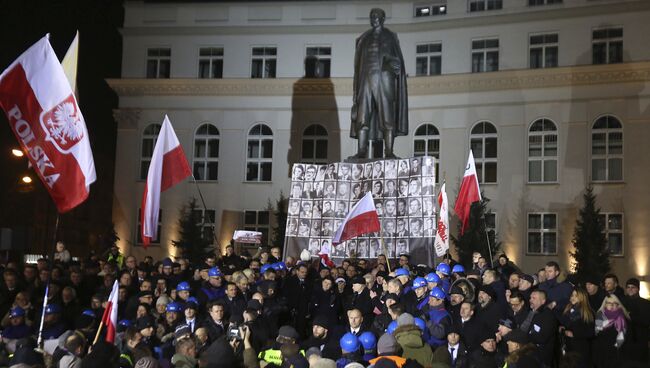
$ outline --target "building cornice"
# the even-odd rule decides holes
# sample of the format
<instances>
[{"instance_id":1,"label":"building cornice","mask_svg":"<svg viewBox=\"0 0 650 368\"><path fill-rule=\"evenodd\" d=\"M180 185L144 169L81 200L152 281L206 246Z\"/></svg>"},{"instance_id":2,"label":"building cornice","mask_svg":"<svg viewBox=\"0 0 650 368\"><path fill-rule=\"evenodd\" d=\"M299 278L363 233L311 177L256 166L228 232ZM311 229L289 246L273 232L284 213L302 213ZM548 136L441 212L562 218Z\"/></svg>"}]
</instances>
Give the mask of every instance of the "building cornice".
<instances>
[{"instance_id":1,"label":"building cornice","mask_svg":"<svg viewBox=\"0 0 650 368\"><path fill-rule=\"evenodd\" d=\"M638 82L650 82L650 61L604 65L591 65L541 69L512 70L487 73L470 73L423 77L412 77L408 78L409 96L415 96L475 92L581 86ZM352 94L352 78L311 79L280 78L276 79L108 79L107 82L120 97L133 96L300 96L325 96L329 95L348 96Z\"/></svg>"}]
</instances>

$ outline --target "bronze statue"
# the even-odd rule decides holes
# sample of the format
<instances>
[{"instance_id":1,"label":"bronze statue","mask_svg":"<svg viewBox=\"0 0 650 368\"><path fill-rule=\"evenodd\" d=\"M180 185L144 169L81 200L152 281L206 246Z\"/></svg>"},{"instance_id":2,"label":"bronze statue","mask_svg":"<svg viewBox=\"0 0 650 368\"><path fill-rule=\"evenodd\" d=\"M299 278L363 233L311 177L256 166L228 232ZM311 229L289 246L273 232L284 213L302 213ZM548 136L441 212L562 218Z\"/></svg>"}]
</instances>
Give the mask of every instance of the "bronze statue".
<instances>
[{"instance_id":1,"label":"bronze statue","mask_svg":"<svg viewBox=\"0 0 650 368\"><path fill-rule=\"evenodd\" d=\"M367 158L368 152L369 140L384 140L384 157L389 158L395 158L393 151L393 144L395 136L408 135L408 110L406 73L397 35L384 27L385 13L382 9L375 8L370 11L370 23L372 28L361 35L356 42L353 89L353 104L351 114L351 126L350 137L358 139L358 151L354 158Z\"/></svg>"}]
</instances>

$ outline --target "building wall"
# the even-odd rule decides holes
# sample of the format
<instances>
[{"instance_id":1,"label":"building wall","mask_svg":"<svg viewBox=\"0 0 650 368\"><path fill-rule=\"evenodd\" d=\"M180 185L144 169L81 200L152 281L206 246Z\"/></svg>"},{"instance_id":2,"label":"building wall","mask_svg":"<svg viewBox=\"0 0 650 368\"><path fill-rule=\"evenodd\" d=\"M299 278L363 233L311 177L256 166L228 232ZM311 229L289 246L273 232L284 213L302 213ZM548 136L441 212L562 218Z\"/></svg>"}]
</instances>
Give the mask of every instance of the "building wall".
<instances>
[{"instance_id":1,"label":"building wall","mask_svg":"<svg viewBox=\"0 0 650 368\"><path fill-rule=\"evenodd\" d=\"M191 163L195 128L205 122L212 122L220 131L219 181L198 184L209 208L217 209L216 223L220 241L225 242L233 228L219 228L222 222L232 224L232 215L225 219L222 211L261 210L288 190L290 164L299 155L302 130L311 123L323 124L330 134L328 161L338 161L356 153L356 141L349 138L354 39L367 28L367 10L378 5L388 11L387 27L398 32L409 78L410 135L396 139L396 154L403 157L413 155L413 133L421 123L433 123L440 131L440 174L447 179L449 197L454 199L468 152L470 130L478 121L490 121L498 130L498 183L481 186L497 216L497 231L505 252L526 270L534 270L549 260L559 259L563 267L570 267L571 240L584 189L590 181L591 126L598 117L607 114L617 117L624 126L624 181L593 185L603 212L624 212L624 257L611 258L620 278L636 275L645 278L648 272L648 233L644 225L649 214L650 202L647 195L649 149L645 143L650 134L650 50L642 44L649 27L650 4L640 1L568 1L556 6L526 7L516 0L504 0L504 10L468 14L464 2L449 2L447 16L413 18L413 2L330 2L326 4L279 2L272 4L240 3L179 5L128 3L124 33L123 79L108 81L120 96L120 109L115 113L119 125L114 207L114 220L124 250L141 256L145 252L135 245L137 214L144 182L138 180L142 130L150 123L160 123L164 114L168 114ZM552 119L558 127L558 182L553 184L527 184L528 128L538 118ZM270 183L245 182L246 138L249 128L262 121L274 132L273 177ZM531 212L557 213L558 255L526 256L527 214ZM624 64L591 66L591 30L604 25L624 26ZM198 197L197 185L188 180L162 195L163 223L162 245L146 252L175 254L169 243L175 238L178 209L190 197ZM555 30L559 35L559 68L528 70L528 34ZM471 74L471 39L497 35L500 41L500 72ZM302 80L305 45L332 45L331 80ZM431 41L442 41L442 76L415 77L415 45ZM253 45L278 45L277 79L250 79L250 52ZM199 46L224 46L224 80L197 80ZM147 47L166 46L172 48L171 79L144 79Z\"/></svg>"}]
</instances>

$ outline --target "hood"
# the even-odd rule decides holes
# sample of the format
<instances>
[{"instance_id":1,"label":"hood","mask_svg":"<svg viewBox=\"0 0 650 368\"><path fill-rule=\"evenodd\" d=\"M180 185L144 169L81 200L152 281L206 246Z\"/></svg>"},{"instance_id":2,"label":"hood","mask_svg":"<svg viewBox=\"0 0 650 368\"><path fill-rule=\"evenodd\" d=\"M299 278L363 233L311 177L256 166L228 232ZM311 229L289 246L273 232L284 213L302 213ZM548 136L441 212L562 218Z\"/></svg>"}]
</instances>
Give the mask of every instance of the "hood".
<instances>
[{"instance_id":1,"label":"hood","mask_svg":"<svg viewBox=\"0 0 650 368\"><path fill-rule=\"evenodd\" d=\"M399 327L395 330L393 334L399 345L403 348L420 348L424 346L420 329L415 325L404 325Z\"/></svg>"}]
</instances>

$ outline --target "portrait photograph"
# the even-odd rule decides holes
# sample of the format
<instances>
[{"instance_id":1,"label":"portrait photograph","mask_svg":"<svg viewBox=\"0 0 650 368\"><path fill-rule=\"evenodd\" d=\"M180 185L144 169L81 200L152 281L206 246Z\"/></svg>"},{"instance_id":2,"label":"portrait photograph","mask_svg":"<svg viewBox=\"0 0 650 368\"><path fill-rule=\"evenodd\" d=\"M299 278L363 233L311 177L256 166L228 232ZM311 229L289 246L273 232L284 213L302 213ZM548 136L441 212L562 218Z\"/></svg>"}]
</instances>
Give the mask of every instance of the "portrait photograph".
<instances>
[{"instance_id":1,"label":"portrait photograph","mask_svg":"<svg viewBox=\"0 0 650 368\"><path fill-rule=\"evenodd\" d=\"M409 254L409 240L407 239L397 239L396 242L396 246L395 253L398 257L399 256L403 254Z\"/></svg>"},{"instance_id":2,"label":"portrait photograph","mask_svg":"<svg viewBox=\"0 0 650 368\"><path fill-rule=\"evenodd\" d=\"M354 257L357 253L357 240L350 240L348 241L347 242L347 248L346 257Z\"/></svg>"},{"instance_id":3,"label":"portrait photograph","mask_svg":"<svg viewBox=\"0 0 650 368\"><path fill-rule=\"evenodd\" d=\"M357 200L361 199L366 194L362 191L362 187L363 183L361 182L353 182L352 185L352 199Z\"/></svg>"},{"instance_id":4,"label":"portrait photograph","mask_svg":"<svg viewBox=\"0 0 650 368\"><path fill-rule=\"evenodd\" d=\"M337 178L337 171L338 171L337 167L338 165L334 163L328 165L325 173L324 178L326 180L336 180Z\"/></svg>"},{"instance_id":5,"label":"portrait photograph","mask_svg":"<svg viewBox=\"0 0 650 368\"><path fill-rule=\"evenodd\" d=\"M322 181L314 181L313 187L314 193L315 191L314 198L323 198L324 196L324 182Z\"/></svg>"},{"instance_id":6,"label":"portrait photograph","mask_svg":"<svg viewBox=\"0 0 650 368\"><path fill-rule=\"evenodd\" d=\"M335 229L333 229L333 220L332 220L324 219L326 220L322 220L320 236L327 237L332 237L334 234Z\"/></svg>"},{"instance_id":7,"label":"portrait photograph","mask_svg":"<svg viewBox=\"0 0 650 368\"><path fill-rule=\"evenodd\" d=\"M332 251L333 251L331 255L333 258L345 258L346 256L346 249L347 243L343 242L332 247Z\"/></svg>"},{"instance_id":8,"label":"portrait photograph","mask_svg":"<svg viewBox=\"0 0 650 368\"><path fill-rule=\"evenodd\" d=\"M397 180L398 186L398 197L408 197L409 195L409 182L408 178L401 178Z\"/></svg>"},{"instance_id":9,"label":"portrait photograph","mask_svg":"<svg viewBox=\"0 0 650 368\"><path fill-rule=\"evenodd\" d=\"M345 218L348 212L348 202L346 201L340 200L336 202L335 217L338 218Z\"/></svg>"},{"instance_id":10,"label":"portrait photograph","mask_svg":"<svg viewBox=\"0 0 650 368\"><path fill-rule=\"evenodd\" d=\"M433 217L424 217L424 222L423 237L427 237L430 238L435 237L436 233L435 220Z\"/></svg>"},{"instance_id":11,"label":"portrait photograph","mask_svg":"<svg viewBox=\"0 0 650 368\"><path fill-rule=\"evenodd\" d=\"M396 160L387 160L385 161L384 162L384 178L389 179L393 179L397 178L397 171L398 161Z\"/></svg>"},{"instance_id":12,"label":"portrait photograph","mask_svg":"<svg viewBox=\"0 0 650 368\"><path fill-rule=\"evenodd\" d=\"M434 163L435 161L433 157L425 157L423 158L422 169L422 175L425 176L434 176L435 174L435 165Z\"/></svg>"},{"instance_id":13,"label":"portrait photograph","mask_svg":"<svg viewBox=\"0 0 650 368\"><path fill-rule=\"evenodd\" d=\"M384 200L384 216L387 217L397 217L397 201L398 200L389 198Z\"/></svg>"},{"instance_id":14,"label":"portrait photograph","mask_svg":"<svg viewBox=\"0 0 650 368\"><path fill-rule=\"evenodd\" d=\"M352 179L351 170L350 164L344 163L341 164L340 165L339 163L337 180L349 181Z\"/></svg>"},{"instance_id":15,"label":"portrait photograph","mask_svg":"<svg viewBox=\"0 0 650 368\"><path fill-rule=\"evenodd\" d=\"M421 175L421 158L417 157L415 157L411 159L411 163L410 172L411 176L417 176Z\"/></svg>"},{"instance_id":16,"label":"portrait photograph","mask_svg":"<svg viewBox=\"0 0 650 368\"><path fill-rule=\"evenodd\" d=\"M366 163L364 166L364 176L363 174L364 179L372 179L372 175L373 167L372 163Z\"/></svg>"},{"instance_id":17,"label":"portrait photograph","mask_svg":"<svg viewBox=\"0 0 650 368\"><path fill-rule=\"evenodd\" d=\"M421 194L421 183L419 178L411 178L409 182L409 196L420 196Z\"/></svg>"},{"instance_id":18,"label":"portrait photograph","mask_svg":"<svg viewBox=\"0 0 650 368\"><path fill-rule=\"evenodd\" d=\"M389 179L385 180L383 197L397 197L398 195L397 185L397 181L394 179Z\"/></svg>"},{"instance_id":19,"label":"portrait photograph","mask_svg":"<svg viewBox=\"0 0 650 368\"><path fill-rule=\"evenodd\" d=\"M317 169L316 165L306 165L305 167L305 171L304 180L307 181L314 181L316 178L317 173Z\"/></svg>"},{"instance_id":20,"label":"portrait photograph","mask_svg":"<svg viewBox=\"0 0 650 368\"><path fill-rule=\"evenodd\" d=\"M304 165L300 164L294 164L293 169L292 176L292 180L296 181L300 181L304 180L304 176L305 170Z\"/></svg>"},{"instance_id":21,"label":"portrait photograph","mask_svg":"<svg viewBox=\"0 0 650 368\"><path fill-rule=\"evenodd\" d=\"M380 254L384 254L389 258L396 258L395 255L395 243L393 239L385 239L384 242L385 249L381 247L381 251ZM386 255L385 251L386 252L388 253Z\"/></svg>"},{"instance_id":22,"label":"portrait photograph","mask_svg":"<svg viewBox=\"0 0 650 368\"><path fill-rule=\"evenodd\" d=\"M408 212L409 216L418 216L418 217L422 216L421 205L420 199L418 198L409 198L408 205Z\"/></svg>"},{"instance_id":23,"label":"portrait photograph","mask_svg":"<svg viewBox=\"0 0 650 368\"><path fill-rule=\"evenodd\" d=\"M336 198L336 182L334 181L325 181L324 184L324 190L323 197L326 198Z\"/></svg>"},{"instance_id":24,"label":"portrait photograph","mask_svg":"<svg viewBox=\"0 0 650 368\"><path fill-rule=\"evenodd\" d=\"M410 237L419 238L423 236L422 225L422 218L410 218L409 221L409 229Z\"/></svg>"},{"instance_id":25,"label":"portrait photograph","mask_svg":"<svg viewBox=\"0 0 650 368\"><path fill-rule=\"evenodd\" d=\"M383 182L380 180L374 180L372 186L372 197L376 199L381 198L383 198Z\"/></svg>"},{"instance_id":26,"label":"portrait photograph","mask_svg":"<svg viewBox=\"0 0 650 368\"><path fill-rule=\"evenodd\" d=\"M331 200L324 200L323 203L323 207L321 215L322 218L334 218L335 216L335 201Z\"/></svg>"},{"instance_id":27,"label":"portrait photograph","mask_svg":"<svg viewBox=\"0 0 650 368\"><path fill-rule=\"evenodd\" d=\"M381 199L375 199L374 202L375 208L377 212L377 214L380 218L385 216L384 215L383 200Z\"/></svg>"},{"instance_id":28,"label":"portrait photograph","mask_svg":"<svg viewBox=\"0 0 650 368\"><path fill-rule=\"evenodd\" d=\"M398 218L396 221L396 227L395 236L400 237L407 237L409 236L408 225L408 219L406 218Z\"/></svg>"},{"instance_id":29,"label":"portrait photograph","mask_svg":"<svg viewBox=\"0 0 650 368\"><path fill-rule=\"evenodd\" d=\"M353 164L352 167L352 180L358 181L363 179L363 171L364 169L362 164Z\"/></svg>"},{"instance_id":30,"label":"portrait photograph","mask_svg":"<svg viewBox=\"0 0 650 368\"><path fill-rule=\"evenodd\" d=\"M385 238L391 238L395 236L396 224L396 220L394 219L384 219L382 223L382 236Z\"/></svg>"},{"instance_id":31,"label":"portrait photograph","mask_svg":"<svg viewBox=\"0 0 650 368\"><path fill-rule=\"evenodd\" d=\"M357 257L362 258L368 258L368 244L369 240L367 239L359 239L357 245Z\"/></svg>"},{"instance_id":32,"label":"portrait photograph","mask_svg":"<svg viewBox=\"0 0 650 368\"><path fill-rule=\"evenodd\" d=\"M302 198L305 199L314 199L315 197L314 182L304 182L303 185Z\"/></svg>"},{"instance_id":33,"label":"portrait photograph","mask_svg":"<svg viewBox=\"0 0 650 368\"><path fill-rule=\"evenodd\" d=\"M319 239L315 239L313 238L309 240L309 244L308 249L312 257L315 256L317 256L320 251L320 248Z\"/></svg>"},{"instance_id":34,"label":"portrait photograph","mask_svg":"<svg viewBox=\"0 0 650 368\"><path fill-rule=\"evenodd\" d=\"M321 235L321 220L313 219L312 218L311 223L310 238L322 236Z\"/></svg>"},{"instance_id":35,"label":"portrait photograph","mask_svg":"<svg viewBox=\"0 0 650 368\"><path fill-rule=\"evenodd\" d=\"M312 216L312 211L313 201L311 200L302 200L301 203L300 217L303 218L311 218Z\"/></svg>"},{"instance_id":36,"label":"portrait photograph","mask_svg":"<svg viewBox=\"0 0 650 368\"><path fill-rule=\"evenodd\" d=\"M320 244L321 242L320 250L320 254L326 254L330 255L332 251L331 247L331 243L330 239L321 239Z\"/></svg>"},{"instance_id":37,"label":"portrait photograph","mask_svg":"<svg viewBox=\"0 0 650 368\"><path fill-rule=\"evenodd\" d=\"M322 208L322 201L318 200L314 200L312 206L312 214L311 218L319 219L321 218Z\"/></svg>"},{"instance_id":38,"label":"portrait photograph","mask_svg":"<svg viewBox=\"0 0 650 368\"><path fill-rule=\"evenodd\" d=\"M299 216L300 212L300 200L289 200L288 205L288 216Z\"/></svg>"},{"instance_id":39,"label":"portrait photograph","mask_svg":"<svg viewBox=\"0 0 650 368\"><path fill-rule=\"evenodd\" d=\"M421 194L424 196L430 196L435 195L433 177L429 176L423 176L422 179L422 189Z\"/></svg>"},{"instance_id":40,"label":"portrait photograph","mask_svg":"<svg viewBox=\"0 0 650 368\"><path fill-rule=\"evenodd\" d=\"M364 180L362 183L362 197L365 196L366 193L371 192L372 194L372 187L373 181L371 180Z\"/></svg>"},{"instance_id":41,"label":"portrait photograph","mask_svg":"<svg viewBox=\"0 0 650 368\"><path fill-rule=\"evenodd\" d=\"M375 179L381 179L384 177L383 166L383 161L377 161L373 163L373 167L372 178Z\"/></svg>"},{"instance_id":42,"label":"portrait photograph","mask_svg":"<svg viewBox=\"0 0 650 368\"><path fill-rule=\"evenodd\" d=\"M289 198L292 199L298 199L302 198L302 192L303 184L300 182L292 182L291 187L291 189Z\"/></svg>"},{"instance_id":43,"label":"portrait photograph","mask_svg":"<svg viewBox=\"0 0 650 368\"><path fill-rule=\"evenodd\" d=\"M403 217L408 216L407 198L400 198L398 199L397 200L397 216L399 217Z\"/></svg>"},{"instance_id":44,"label":"portrait photograph","mask_svg":"<svg viewBox=\"0 0 650 368\"><path fill-rule=\"evenodd\" d=\"M405 159L401 160L399 160L398 167L398 177L406 177L410 176L409 164L409 160Z\"/></svg>"},{"instance_id":45,"label":"portrait photograph","mask_svg":"<svg viewBox=\"0 0 650 368\"><path fill-rule=\"evenodd\" d=\"M370 239L370 241L369 252L368 257L372 259L379 257L377 256L383 253L381 249L380 243L380 239Z\"/></svg>"},{"instance_id":46,"label":"portrait photograph","mask_svg":"<svg viewBox=\"0 0 650 368\"><path fill-rule=\"evenodd\" d=\"M317 167L317 172L315 180L321 181L325 180L325 176L328 165L316 165Z\"/></svg>"},{"instance_id":47,"label":"portrait photograph","mask_svg":"<svg viewBox=\"0 0 650 368\"><path fill-rule=\"evenodd\" d=\"M426 216L434 216L435 214L434 197L424 197L422 198L423 206L423 215Z\"/></svg>"},{"instance_id":48,"label":"portrait photograph","mask_svg":"<svg viewBox=\"0 0 650 368\"><path fill-rule=\"evenodd\" d=\"M310 235L311 224L311 220L307 219L300 219L299 222L298 233L298 237L309 237Z\"/></svg>"},{"instance_id":49,"label":"portrait photograph","mask_svg":"<svg viewBox=\"0 0 650 368\"><path fill-rule=\"evenodd\" d=\"M336 198L339 199L346 200L350 199L350 183L348 182L337 182L337 191Z\"/></svg>"},{"instance_id":50,"label":"portrait photograph","mask_svg":"<svg viewBox=\"0 0 650 368\"><path fill-rule=\"evenodd\" d=\"M287 229L286 233L288 237L293 237L297 236L298 232L298 218L289 217L287 220Z\"/></svg>"}]
</instances>

